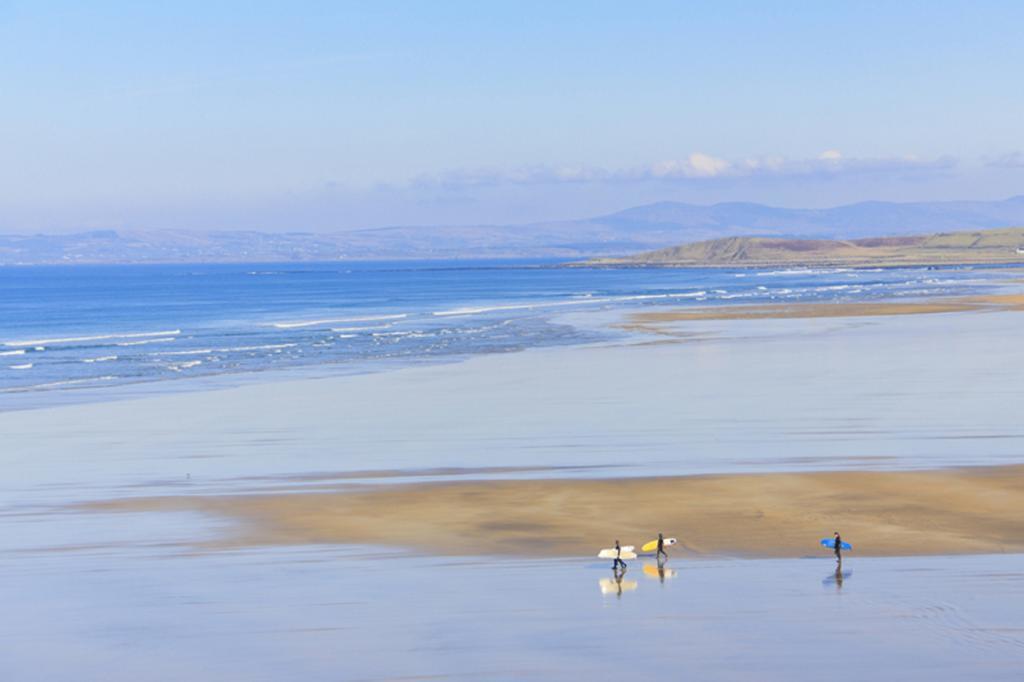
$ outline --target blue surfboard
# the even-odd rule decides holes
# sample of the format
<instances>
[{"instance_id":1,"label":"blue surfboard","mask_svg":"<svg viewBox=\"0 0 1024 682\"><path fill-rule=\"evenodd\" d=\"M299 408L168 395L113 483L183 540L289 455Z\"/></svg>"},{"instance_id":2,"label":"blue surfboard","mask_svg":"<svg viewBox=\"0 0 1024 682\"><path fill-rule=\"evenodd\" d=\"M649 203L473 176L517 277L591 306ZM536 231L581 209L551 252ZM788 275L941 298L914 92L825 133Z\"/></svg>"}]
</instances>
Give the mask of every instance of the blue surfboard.
<instances>
[{"instance_id":1,"label":"blue surfboard","mask_svg":"<svg viewBox=\"0 0 1024 682\"><path fill-rule=\"evenodd\" d=\"M834 549L834 538L823 538L820 542L820 544L828 549ZM844 541L840 542L840 548L843 550L852 550L852 545Z\"/></svg>"}]
</instances>

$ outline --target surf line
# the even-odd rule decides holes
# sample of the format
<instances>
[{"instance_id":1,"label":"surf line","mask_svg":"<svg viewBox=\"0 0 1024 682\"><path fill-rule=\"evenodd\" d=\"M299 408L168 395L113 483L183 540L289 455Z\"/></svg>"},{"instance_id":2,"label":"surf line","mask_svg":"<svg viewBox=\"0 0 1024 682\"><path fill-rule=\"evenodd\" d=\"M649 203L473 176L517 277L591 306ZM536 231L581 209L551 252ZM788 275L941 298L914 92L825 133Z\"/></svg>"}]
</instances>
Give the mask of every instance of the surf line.
<instances>
[{"instance_id":1,"label":"surf line","mask_svg":"<svg viewBox=\"0 0 1024 682\"><path fill-rule=\"evenodd\" d=\"M3 346L12 347L43 346L47 345L77 342L96 341L115 339L142 338L157 337L167 337L179 335L182 331L179 329L168 331L110 334L76 337L71 337L31 340L11 341L4 342Z\"/></svg>"}]
</instances>

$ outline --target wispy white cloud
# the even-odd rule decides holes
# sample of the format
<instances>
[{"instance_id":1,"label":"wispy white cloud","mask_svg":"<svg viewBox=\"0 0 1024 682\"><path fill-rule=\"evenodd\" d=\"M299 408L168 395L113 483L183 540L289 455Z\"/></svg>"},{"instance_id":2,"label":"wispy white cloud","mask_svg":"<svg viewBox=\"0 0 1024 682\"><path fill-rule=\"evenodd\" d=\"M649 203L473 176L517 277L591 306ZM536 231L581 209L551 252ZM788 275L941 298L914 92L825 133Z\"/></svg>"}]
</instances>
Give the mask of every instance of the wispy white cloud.
<instances>
[{"instance_id":1,"label":"wispy white cloud","mask_svg":"<svg viewBox=\"0 0 1024 682\"><path fill-rule=\"evenodd\" d=\"M957 166L957 160L949 156L927 159L910 156L871 158L865 157L847 157L838 150L829 149L812 158L796 159L778 156L761 156L730 160L696 151L681 159L667 159L637 167L614 169L590 166L530 166L511 169L463 169L424 175L414 179L411 184L422 187L459 187L575 183L661 181L665 182L700 181L764 177L832 177L850 174L921 173L947 170Z\"/></svg>"},{"instance_id":2,"label":"wispy white cloud","mask_svg":"<svg viewBox=\"0 0 1024 682\"><path fill-rule=\"evenodd\" d=\"M582 166L561 166L557 167L536 165L508 169L486 168L452 170L422 175L414 179L411 184L423 186L488 186L504 184L520 185L531 184L547 184L602 181L612 179L613 174L603 168Z\"/></svg>"},{"instance_id":3,"label":"wispy white cloud","mask_svg":"<svg viewBox=\"0 0 1024 682\"><path fill-rule=\"evenodd\" d=\"M708 178L730 173L733 167L729 161L700 152L693 152L685 160L668 160L657 162L644 169L635 170L631 173L640 177L667 178L679 177L692 178Z\"/></svg>"},{"instance_id":4,"label":"wispy white cloud","mask_svg":"<svg viewBox=\"0 0 1024 682\"><path fill-rule=\"evenodd\" d=\"M1019 151L1015 151L996 157L987 159L985 165L990 167L999 168L1024 168L1024 152Z\"/></svg>"}]
</instances>

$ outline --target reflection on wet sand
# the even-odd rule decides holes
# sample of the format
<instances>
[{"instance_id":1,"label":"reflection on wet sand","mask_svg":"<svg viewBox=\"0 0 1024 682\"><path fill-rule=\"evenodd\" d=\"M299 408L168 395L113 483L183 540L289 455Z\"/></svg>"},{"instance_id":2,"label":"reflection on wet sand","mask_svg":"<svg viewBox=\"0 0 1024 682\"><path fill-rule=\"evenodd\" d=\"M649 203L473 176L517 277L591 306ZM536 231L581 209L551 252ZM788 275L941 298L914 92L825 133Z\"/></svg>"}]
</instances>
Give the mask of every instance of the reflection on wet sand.
<instances>
[{"instance_id":1,"label":"reflection on wet sand","mask_svg":"<svg viewBox=\"0 0 1024 682\"><path fill-rule=\"evenodd\" d=\"M838 562L834 572L825 577L821 583L825 586L835 585L837 591L841 591L844 580L852 576L853 571L851 570L844 571L842 568L842 563Z\"/></svg>"},{"instance_id":2,"label":"reflection on wet sand","mask_svg":"<svg viewBox=\"0 0 1024 682\"><path fill-rule=\"evenodd\" d=\"M670 680L818 680L827 669L829 682L860 682L871 679L992 682L1018 679L1024 641L1018 610L1024 596L1024 555L1009 555L855 560L859 580L845 585L840 598L832 584L822 588L821 569L835 566L830 560L687 560L685 580L639 590L640 567L631 565L619 585L604 562L581 574L580 560L428 557L393 553L387 561L371 548L325 547L170 556L105 552L76 557L76 563L31 563L0 554L5 600L1 626L4 680L194 681L294 679L306 682L413 680L603 680L649 675ZM594 594L592 578L603 578L600 594Z\"/></svg>"},{"instance_id":3,"label":"reflection on wet sand","mask_svg":"<svg viewBox=\"0 0 1024 682\"><path fill-rule=\"evenodd\" d=\"M599 586L602 594L605 595L615 594L617 597L621 597L623 592L630 592L638 589L638 582L635 580L625 580L626 568L622 569L614 570L612 578L603 578L599 580Z\"/></svg>"},{"instance_id":4,"label":"reflection on wet sand","mask_svg":"<svg viewBox=\"0 0 1024 682\"><path fill-rule=\"evenodd\" d=\"M667 579L671 579L677 577L678 573L676 569L667 567L664 561L655 564L645 563L642 570L645 576L650 578L659 580L662 584Z\"/></svg>"}]
</instances>

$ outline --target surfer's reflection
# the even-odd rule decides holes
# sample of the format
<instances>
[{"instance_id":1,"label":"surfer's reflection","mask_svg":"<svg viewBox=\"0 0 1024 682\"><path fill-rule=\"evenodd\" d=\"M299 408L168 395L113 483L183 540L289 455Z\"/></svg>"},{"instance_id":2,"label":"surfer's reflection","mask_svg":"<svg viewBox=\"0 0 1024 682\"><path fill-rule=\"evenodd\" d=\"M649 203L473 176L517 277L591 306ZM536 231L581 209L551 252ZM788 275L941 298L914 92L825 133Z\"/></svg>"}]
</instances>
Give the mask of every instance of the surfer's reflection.
<instances>
[{"instance_id":1,"label":"surfer's reflection","mask_svg":"<svg viewBox=\"0 0 1024 682\"><path fill-rule=\"evenodd\" d=\"M663 585L667 577L670 579L677 576L677 572L675 569L666 567L666 561L663 559L659 559L656 565L645 563L643 569L645 576L659 580Z\"/></svg>"},{"instance_id":2,"label":"surfer's reflection","mask_svg":"<svg viewBox=\"0 0 1024 682\"><path fill-rule=\"evenodd\" d=\"M623 587L623 581L627 569L624 563L621 568L612 570L617 589L616 594L617 597L621 598Z\"/></svg>"},{"instance_id":3,"label":"surfer's reflection","mask_svg":"<svg viewBox=\"0 0 1024 682\"><path fill-rule=\"evenodd\" d=\"M837 565L835 571L827 576L821 583L826 586L835 584L837 592L841 590L845 579L847 579L852 575L852 571L843 571L841 560Z\"/></svg>"},{"instance_id":4,"label":"surfer's reflection","mask_svg":"<svg viewBox=\"0 0 1024 682\"><path fill-rule=\"evenodd\" d=\"M613 569L613 578L603 578L599 580L599 584L602 594L614 594L620 598L623 592L632 591L638 588L638 582L634 580L625 580L626 568L623 566Z\"/></svg>"}]
</instances>

